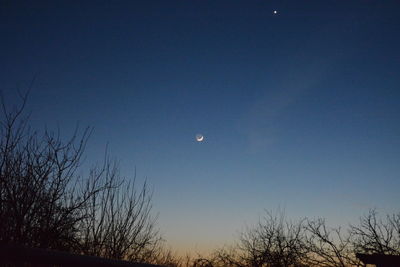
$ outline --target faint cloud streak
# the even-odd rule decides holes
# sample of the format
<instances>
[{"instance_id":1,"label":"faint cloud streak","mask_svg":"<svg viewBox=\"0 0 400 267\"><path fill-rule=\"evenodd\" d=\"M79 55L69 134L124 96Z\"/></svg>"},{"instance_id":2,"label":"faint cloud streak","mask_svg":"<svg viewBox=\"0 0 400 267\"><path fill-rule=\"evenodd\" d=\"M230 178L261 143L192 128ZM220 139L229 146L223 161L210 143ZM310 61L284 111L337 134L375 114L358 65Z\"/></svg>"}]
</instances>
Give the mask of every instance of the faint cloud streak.
<instances>
[{"instance_id":1,"label":"faint cloud streak","mask_svg":"<svg viewBox=\"0 0 400 267\"><path fill-rule=\"evenodd\" d=\"M241 132L247 140L247 149L251 152L256 152L261 151L277 142L279 131L279 121L282 114L302 96L308 91L318 85L324 77L326 66L325 64L310 64L303 68L298 67L293 70L285 70L281 71L280 79L275 81L266 81L264 93L254 103L248 111L244 113L239 122L239 128Z\"/></svg>"}]
</instances>

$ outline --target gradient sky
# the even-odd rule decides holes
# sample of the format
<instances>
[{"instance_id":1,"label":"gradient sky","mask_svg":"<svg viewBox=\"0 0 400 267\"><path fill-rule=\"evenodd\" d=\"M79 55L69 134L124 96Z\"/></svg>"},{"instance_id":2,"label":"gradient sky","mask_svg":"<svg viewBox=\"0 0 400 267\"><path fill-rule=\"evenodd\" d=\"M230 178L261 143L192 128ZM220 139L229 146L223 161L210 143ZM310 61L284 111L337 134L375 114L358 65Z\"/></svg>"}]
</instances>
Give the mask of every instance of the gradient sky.
<instances>
[{"instance_id":1,"label":"gradient sky","mask_svg":"<svg viewBox=\"0 0 400 267\"><path fill-rule=\"evenodd\" d=\"M168 244L180 251L205 251L232 241L243 228L256 222L266 209L284 208L289 218L323 216L333 225L352 223L370 208L377 208L382 213L399 211L400 195L400 2L371 0L245 1L200 0L196 1L139 1L0 1L0 87L9 105L16 104L16 88L24 90L36 75L36 79L28 104L33 126L39 129L60 127L66 137L77 124L95 127L87 149L87 162L101 161L107 142L111 154L121 161L121 173L131 178L135 167L140 180L146 178L154 190L154 211L159 214L158 224ZM194 141L197 133L204 133L205 141L201 143Z\"/></svg>"}]
</instances>

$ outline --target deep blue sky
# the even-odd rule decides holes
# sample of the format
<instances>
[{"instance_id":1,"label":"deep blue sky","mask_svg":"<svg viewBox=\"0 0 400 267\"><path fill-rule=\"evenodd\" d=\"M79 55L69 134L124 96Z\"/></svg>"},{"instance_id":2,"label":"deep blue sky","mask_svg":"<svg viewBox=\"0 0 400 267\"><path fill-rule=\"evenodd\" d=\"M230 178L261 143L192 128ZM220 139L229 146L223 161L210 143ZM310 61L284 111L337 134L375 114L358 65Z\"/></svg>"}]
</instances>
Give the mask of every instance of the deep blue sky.
<instances>
[{"instance_id":1,"label":"deep blue sky","mask_svg":"<svg viewBox=\"0 0 400 267\"><path fill-rule=\"evenodd\" d=\"M65 1L0 1L0 86L10 105L15 104L17 87L23 90L36 75L28 106L34 127L59 127L68 135L79 120L81 126L93 126L95 130L87 150L88 162L101 160L107 142L112 155L120 159L122 173L131 178L135 165L139 178L146 177L154 190L154 211L159 213L159 225L167 240L175 249L203 251L231 241L245 225L254 223L265 209L284 208L290 218L324 216L334 225L350 223L370 208L376 208L383 213L398 211L400 199L400 1L320 1L224 1L220 0L178 1L145 1ZM201 143L194 141L197 133L204 133L205 141Z\"/></svg>"}]
</instances>

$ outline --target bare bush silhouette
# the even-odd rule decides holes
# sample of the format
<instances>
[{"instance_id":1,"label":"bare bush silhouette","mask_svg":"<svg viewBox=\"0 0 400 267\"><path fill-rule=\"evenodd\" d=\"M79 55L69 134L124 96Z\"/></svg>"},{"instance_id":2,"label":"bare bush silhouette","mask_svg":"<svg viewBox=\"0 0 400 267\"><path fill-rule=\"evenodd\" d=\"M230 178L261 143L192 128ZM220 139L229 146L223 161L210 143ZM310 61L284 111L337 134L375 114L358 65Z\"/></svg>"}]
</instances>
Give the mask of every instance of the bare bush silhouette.
<instances>
[{"instance_id":1,"label":"bare bush silhouette","mask_svg":"<svg viewBox=\"0 0 400 267\"><path fill-rule=\"evenodd\" d=\"M87 128L79 138L76 132L71 139L65 142L61 141L60 135L47 132L42 136L30 130L28 126L26 117L21 116L26 103L26 96L24 96L20 107L10 112L6 109L3 98L2 105L4 118L1 122L0 139L0 240L4 242L12 242L37 247L69 249L74 239L76 222L80 219L79 212L91 195L102 188L95 188L93 192L85 192L78 198L75 185L78 179L75 173L90 133Z\"/></svg>"},{"instance_id":2,"label":"bare bush silhouette","mask_svg":"<svg viewBox=\"0 0 400 267\"><path fill-rule=\"evenodd\" d=\"M84 209L84 217L78 222L79 236L81 243L81 251L85 254L98 256L115 259L124 259L134 261L149 261L157 255L161 239L155 226L155 218L151 216L151 200L152 196L145 182L139 192L134 180L131 182L127 182L119 176L119 169L116 163L107 162L104 167L97 169L92 169L89 180L85 191L92 191L100 185L97 183L110 185L103 190L90 196L88 202Z\"/></svg>"},{"instance_id":3,"label":"bare bush silhouette","mask_svg":"<svg viewBox=\"0 0 400 267\"><path fill-rule=\"evenodd\" d=\"M355 253L400 255L400 244L399 240L400 232L400 214L387 215L385 220L378 218L375 210L371 210L366 216L361 216L359 225L352 225L344 231L341 227L331 228L327 226L325 219L302 219L295 223L288 221L283 213L276 215L270 212L253 228L249 228L241 234L237 244L216 250L213 255L200 262L213 266L247 267L272 266L311 266L334 267L364 266L357 258Z\"/></svg>"},{"instance_id":4,"label":"bare bush silhouette","mask_svg":"<svg viewBox=\"0 0 400 267\"><path fill-rule=\"evenodd\" d=\"M307 244L310 254L308 261L312 265L331 267L362 266L362 263L355 257L355 253L392 255L400 255L400 214L387 215L384 219L378 217L376 210L370 210L368 214L361 217L358 224L350 225L349 229L345 232L340 228L329 228L324 219L308 220L306 225L307 237Z\"/></svg>"},{"instance_id":5,"label":"bare bush silhouette","mask_svg":"<svg viewBox=\"0 0 400 267\"><path fill-rule=\"evenodd\" d=\"M329 228L326 224L325 219L320 218L315 220L307 220L305 227L307 234L307 245L309 253L308 262L311 266L332 267L360 266L360 262L355 257L354 251L348 231L345 234L341 228Z\"/></svg>"},{"instance_id":6,"label":"bare bush silhouette","mask_svg":"<svg viewBox=\"0 0 400 267\"><path fill-rule=\"evenodd\" d=\"M399 255L400 255L400 213L396 214L388 215L384 218L379 218L376 210L372 209L368 214L361 217L358 225L351 225L350 229L352 236L352 243L355 252L369 254Z\"/></svg>"},{"instance_id":7,"label":"bare bush silhouette","mask_svg":"<svg viewBox=\"0 0 400 267\"><path fill-rule=\"evenodd\" d=\"M77 129L71 138L65 141L61 136L60 131L53 133L46 131L41 135L29 128L28 118L23 115L27 99L27 95L21 95L22 104L9 112L2 97L2 118L0 122L0 242L24 245L31 247L49 248L101 256L109 258L142 261L149 259L160 249L160 236L155 226L155 217L151 217L151 194L146 183L139 189L134 181L130 182L120 177L118 166L106 159L104 166L91 169L89 177L83 177L77 174L80 166L83 153L91 131L88 127L80 133Z\"/></svg>"},{"instance_id":8,"label":"bare bush silhouette","mask_svg":"<svg viewBox=\"0 0 400 267\"><path fill-rule=\"evenodd\" d=\"M218 251L216 259L219 264L227 266L250 266L254 267L269 266L273 267L294 266L302 266L307 254L307 248L305 242L305 237L303 225L303 220L296 222L289 222L282 211L277 214L267 211L264 217L254 228L250 228L241 234L238 244L232 248Z\"/></svg>"}]
</instances>

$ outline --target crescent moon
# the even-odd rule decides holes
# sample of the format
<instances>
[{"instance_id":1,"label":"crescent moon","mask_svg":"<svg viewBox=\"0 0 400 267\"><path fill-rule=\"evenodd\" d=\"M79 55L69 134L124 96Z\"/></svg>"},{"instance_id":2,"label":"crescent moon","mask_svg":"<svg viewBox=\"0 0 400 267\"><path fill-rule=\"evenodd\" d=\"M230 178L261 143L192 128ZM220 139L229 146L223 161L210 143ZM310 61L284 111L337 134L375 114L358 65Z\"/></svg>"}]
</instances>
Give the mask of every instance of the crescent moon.
<instances>
[{"instance_id":1,"label":"crescent moon","mask_svg":"<svg viewBox=\"0 0 400 267\"><path fill-rule=\"evenodd\" d=\"M204 136L200 134L196 135L196 139L199 143L200 142L204 140Z\"/></svg>"}]
</instances>

